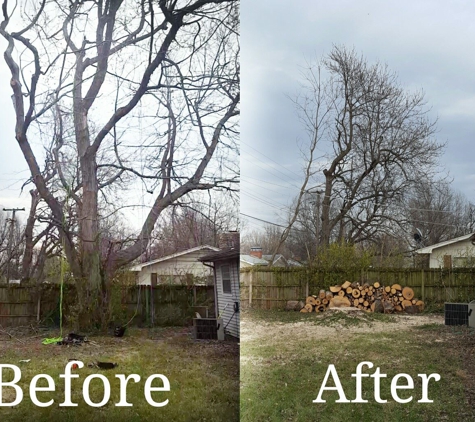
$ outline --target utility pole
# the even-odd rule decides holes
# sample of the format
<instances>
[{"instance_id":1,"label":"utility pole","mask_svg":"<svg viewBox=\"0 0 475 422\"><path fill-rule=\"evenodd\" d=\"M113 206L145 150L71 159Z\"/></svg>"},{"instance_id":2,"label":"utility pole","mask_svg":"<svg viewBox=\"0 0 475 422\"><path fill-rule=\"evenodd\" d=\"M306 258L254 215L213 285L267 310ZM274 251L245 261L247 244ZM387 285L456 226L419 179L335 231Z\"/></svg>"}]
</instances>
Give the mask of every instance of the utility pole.
<instances>
[{"instance_id":1,"label":"utility pole","mask_svg":"<svg viewBox=\"0 0 475 422\"><path fill-rule=\"evenodd\" d=\"M13 234L14 230L15 219L15 215L17 211L25 211L25 208L13 208L9 209L7 208L3 208L3 211L7 212L11 211L12 213L12 217L10 220L10 229L8 245L8 254L7 275L7 285L9 285L10 279L10 271L12 255Z\"/></svg>"}]
</instances>

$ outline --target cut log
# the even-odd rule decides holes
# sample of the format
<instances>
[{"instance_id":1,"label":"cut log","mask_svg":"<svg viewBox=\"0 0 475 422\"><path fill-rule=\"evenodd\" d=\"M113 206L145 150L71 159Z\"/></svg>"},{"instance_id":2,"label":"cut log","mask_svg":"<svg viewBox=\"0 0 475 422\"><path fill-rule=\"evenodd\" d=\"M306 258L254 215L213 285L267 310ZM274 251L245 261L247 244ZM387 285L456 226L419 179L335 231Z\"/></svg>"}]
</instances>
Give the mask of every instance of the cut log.
<instances>
[{"instance_id":1,"label":"cut log","mask_svg":"<svg viewBox=\"0 0 475 422\"><path fill-rule=\"evenodd\" d=\"M401 285L397 284L394 284L390 287L393 289L398 290L396 291L401 291L402 289Z\"/></svg>"},{"instance_id":2,"label":"cut log","mask_svg":"<svg viewBox=\"0 0 475 422\"><path fill-rule=\"evenodd\" d=\"M315 301L316 299L312 296L308 296L306 299L306 304L315 305Z\"/></svg>"},{"instance_id":3,"label":"cut log","mask_svg":"<svg viewBox=\"0 0 475 422\"><path fill-rule=\"evenodd\" d=\"M332 293L338 293L341 289L342 287L338 285L334 285L336 286L330 286L329 288Z\"/></svg>"},{"instance_id":4,"label":"cut log","mask_svg":"<svg viewBox=\"0 0 475 422\"><path fill-rule=\"evenodd\" d=\"M404 309L409 306L412 306L412 302L409 300L403 300L401 303L401 304Z\"/></svg>"},{"instance_id":5,"label":"cut log","mask_svg":"<svg viewBox=\"0 0 475 422\"><path fill-rule=\"evenodd\" d=\"M323 305L327 305L329 302L329 300L325 298L326 299L322 299L322 303ZM320 306L319 304L318 306Z\"/></svg>"},{"instance_id":6,"label":"cut log","mask_svg":"<svg viewBox=\"0 0 475 422\"><path fill-rule=\"evenodd\" d=\"M324 312L326 308L324 307L326 306L321 305L316 307L315 308L315 312L319 313L320 312Z\"/></svg>"},{"instance_id":7,"label":"cut log","mask_svg":"<svg viewBox=\"0 0 475 422\"><path fill-rule=\"evenodd\" d=\"M318 306L321 305L321 300L319 299L315 299L315 301L314 306Z\"/></svg>"},{"instance_id":8,"label":"cut log","mask_svg":"<svg viewBox=\"0 0 475 422\"><path fill-rule=\"evenodd\" d=\"M392 295L395 295L396 293L396 289L392 288L391 289L390 291Z\"/></svg>"},{"instance_id":9,"label":"cut log","mask_svg":"<svg viewBox=\"0 0 475 422\"><path fill-rule=\"evenodd\" d=\"M332 299L334 295L330 291L326 291L326 297L325 297L328 301Z\"/></svg>"},{"instance_id":10,"label":"cut log","mask_svg":"<svg viewBox=\"0 0 475 422\"><path fill-rule=\"evenodd\" d=\"M379 300L375 300L371 306L371 310L374 312L378 313L382 313L384 312L384 308L381 300L377 299Z\"/></svg>"},{"instance_id":11,"label":"cut log","mask_svg":"<svg viewBox=\"0 0 475 422\"><path fill-rule=\"evenodd\" d=\"M403 294L404 299L408 300L412 300L414 296L414 292L412 288L408 287L404 287L402 291L402 296Z\"/></svg>"},{"instance_id":12,"label":"cut log","mask_svg":"<svg viewBox=\"0 0 475 422\"><path fill-rule=\"evenodd\" d=\"M403 308L401 305L396 305L394 308L395 311L398 312L402 312Z\"/></svg>"},{"instance_id":13,"label":"cut log","mask_svg":"<svg viewBox=\"0 0 475 422\"><path fill-rule=\"evenodd\" d=\"M351 282L347 281L345 281L341 286L342 289L345 290L351 285Z\"/></svg>"},{"instance_id":14,"label":"cut log","mask_svg":"<svg viewBox=\"0 0 475 422\"><path fill-rule=\"evenodd\" d=\"M383 302L382 300L383 310L384 308L384 313L390 313L394 312L394 307L392 303L392 302L385 300Z\"/></svg>"},{"instance_id":15,"label":"cut log","mask_svg":"<svg viewBox=\"0 0 475 422\"><path fill-rule=\"evenodd\" d=\"M324 299L326 297L326 293L325 290L320 290L318 297L321 299Z\"/></svg>"},{"instance_id":16,"label":"cut log","mask_svg":"<svg viewBox=\"0 0 475 422\"><path fill-rule=\"evenodd\" d=\"M374 282L373 285L374 288L377 289L380 287L380 283L378 282Z\"/></svg>"},{"instance_id":17,"label":"cut log","mask_svg":"<svg viewBox=\"0 0 475 422\"><path fill-rule=\"evenodd\" d=\"M338 296L343 297L345 296L345 291L343 290L341 290L338 292Z\"/></svg>"},{"instance_id":18,"label":"cut log","mask_svg":"<svg viewBox=\"0 0 475 422\"><path fill-rule=\"evenodd\" d=\"M353 289L351 292L352 296L355 298L359 298L361 295L361 291L358 289Z\"/></svg>"},{"instance_id":19,"label":"cut log","mask_svg":"<svg viewBox=\"0 0 475 422\"><path fill-rule=\"evenodd\" d=\"M419 312L419 307L415 305L412 305L405 308L405 312L409 314L415 314Z\"/></svg>"},{"instance_id":20,"label":"cut log","mask_svg":"<svg viewBox=\"0 0 475 422\"><path fill-rule=\"evenodd\" d=\"M330 300L329 305L328 307L331 308L350 307L351 305L350 301L347 297L337 296Z\"/></svg>"},{"instance_id":21,"label":"cut log","mask_svg":"<svg viewBox=\"0 0 475 422\"><path fill-rule=\"evenodd\" d=\"M352 294L353 289L350 285L350 287L347 287L346 290L346 294Z\"/></svg>"},{"instance_id":22,"label":"cut log","mask_svg":"<svg viewBox=\"0 0 475 422\"><path fill-rule=\"evenodd\" d=\"M312 305L308 303L305 305L305 310L306 308L308 312L312 312L313 310L313 305Z\"/></svg>"},{"instance_id":23,"label":"cut log","mask_svg":"<svg viewBox=\"0 0 475 422\"><path fill-rule=\"evenodd\" d=\"M299 311L304 307L304 303L301 301L287 301L285 309L287 311Z\"/></svg>"},{"instance_id":24,"label":"cut log","mask_svg":"<svg viewBox=\"0 0 475 422\"><path fill-rule=\"evenodd\" d=\"M366 309L367 308L369 307L369 303L366 299L363 303L363 305Z\"/></svg>"},{"instance_id":25,"label":"cut log","mask_svg":"<svg viewBox=\"0 0 475 422\"><path fill-rule=\"evenodd\" d=\"M299 311L302 313L308 313L308 310L304 307Z\"/></svg>"},{"instance_id":26,"label":"cut log","mask_svg":"<svg viewBox=\"0 0 475 422\"><path fill-rule=\"evenodd\" d=\"M390 293L391 289L391 287L390 286L386 286L385 288L384 286L384 290L386 293Z\"/></svg>"},{"instance_id":27,"label":"cut log","mask_svg":"<svg viewBox=\"0 0 475 422\"><path fill-rule=\"evenodd\" d=\"M424 303L422 300L420 300L416 302L416 306L418 307L420 312L422 312L424 309L425 304Z\"/></svg>"}]
</instances>

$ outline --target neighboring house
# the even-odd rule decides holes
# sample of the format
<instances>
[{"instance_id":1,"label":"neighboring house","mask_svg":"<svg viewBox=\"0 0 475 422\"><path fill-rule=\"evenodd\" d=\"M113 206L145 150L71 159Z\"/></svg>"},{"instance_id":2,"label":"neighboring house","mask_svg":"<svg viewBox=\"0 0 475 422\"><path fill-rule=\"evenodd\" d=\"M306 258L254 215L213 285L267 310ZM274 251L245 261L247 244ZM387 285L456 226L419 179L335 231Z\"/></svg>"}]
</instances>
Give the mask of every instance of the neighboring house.
<instances>
[{"instance_id":1,"label":"neighboring house","mask_svg":"<svg viewBox=\"0 0 475 422\"><path fill-rule=\"evenodd\" d=\"M213 269L215 281L215 297L216 315L222 319L225 333L237 338L239 338L240 312L239 264L239 249L227 249L200 257L199 261L209 266Z\"/></svg>"},{"instance_id":2,"label":"neighboring house","mask_svg":"<svg viewBox=\"0 0 475 422\"><path fill-rule=\"evenodd\" d=\"M154 260L133 266L130 270L137 273L137 284L144 285L151 285L153 280L157 284L190 284L201 285L212 284L213 276L212 269L198 261L199 258L212 252L220 251L214 246L203 245Z\"/></svg>"},{"instance_id":3,"label":"neighboring house","mask_svg":"<svg viewBox=\"0 0 475 422\"><path fill-rule=\"evenodd\" d=\"M468 267L475 267L475 248L474 244L475 240L475 233L466 235L419 249L414 252L420 255L428 257L429 268L445 268Z\"/></svg>"},{"instance_id":4,"label":"neighboring house","mask_svg":"<svg viewBox=\"0 0 475 422\"><path fill-rule=\"evenodd\" d=\"M240 267L242 268L258 266L269 266L273 255L262 255L262 248L258 247L252 247L249 255L245 254L241 254L240 259ZM299 267L303 265L295 260L291 259L287 259L281 254L276 254L272 266L275 267Z\"/></svg>"},{"instance_id":5,"label":"neighboring house","mask_svg":"<svg viewBox=\"0 0 475 422\"><path fill-rule=\"evenodd\" d=\"M243 268L257 266L267 266L269 263L265 260L252 255L242 254L240 254L240 268Z\"/></svg>"},{"instance_id":6,"label":"neighboring house","mask_svg":"<svg viewBox=\"0 0 475 422\"><path fill-rule=\"evenodd\" d=\"M274 267L300 267L303 265L302 264L295 260L286 258L281 254L276 254L272 265ZM272 255L264 255L261 257L265 260L270 263L271 259L272 259Z\"/></svg>"},{"instance_id":7,"label":"neighboring house","mask_svg":"<svg viewBox=\"0 0 475 422\"><path fill-rule=\"evenodd\" d=\"M287 259L288 266L291 267L303 267L304 265L300 262L293 259Z\"/></svg>"}]
</instances>

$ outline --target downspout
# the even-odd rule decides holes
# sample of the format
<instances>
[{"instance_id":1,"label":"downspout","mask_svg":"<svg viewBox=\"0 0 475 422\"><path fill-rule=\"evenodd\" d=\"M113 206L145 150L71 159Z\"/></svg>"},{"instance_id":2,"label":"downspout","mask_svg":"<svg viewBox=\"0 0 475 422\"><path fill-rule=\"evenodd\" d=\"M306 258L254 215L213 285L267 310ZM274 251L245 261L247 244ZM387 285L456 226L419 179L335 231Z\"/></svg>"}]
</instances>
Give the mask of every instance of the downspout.
<instances>
[{"instance_id":1,"label":"downspout","mask_svg":"<svg viewBox=\"0 0 475 422\"><path fill-rule=\"evenodd\" d=\"M215 265L211 265L204 262L202 262L203 265L213 269L214 284L214 288L215 306L215 317L218 318L219 314L219 310L217 292L217 284L216 270Z\"/></svg>"}]
</instances>

